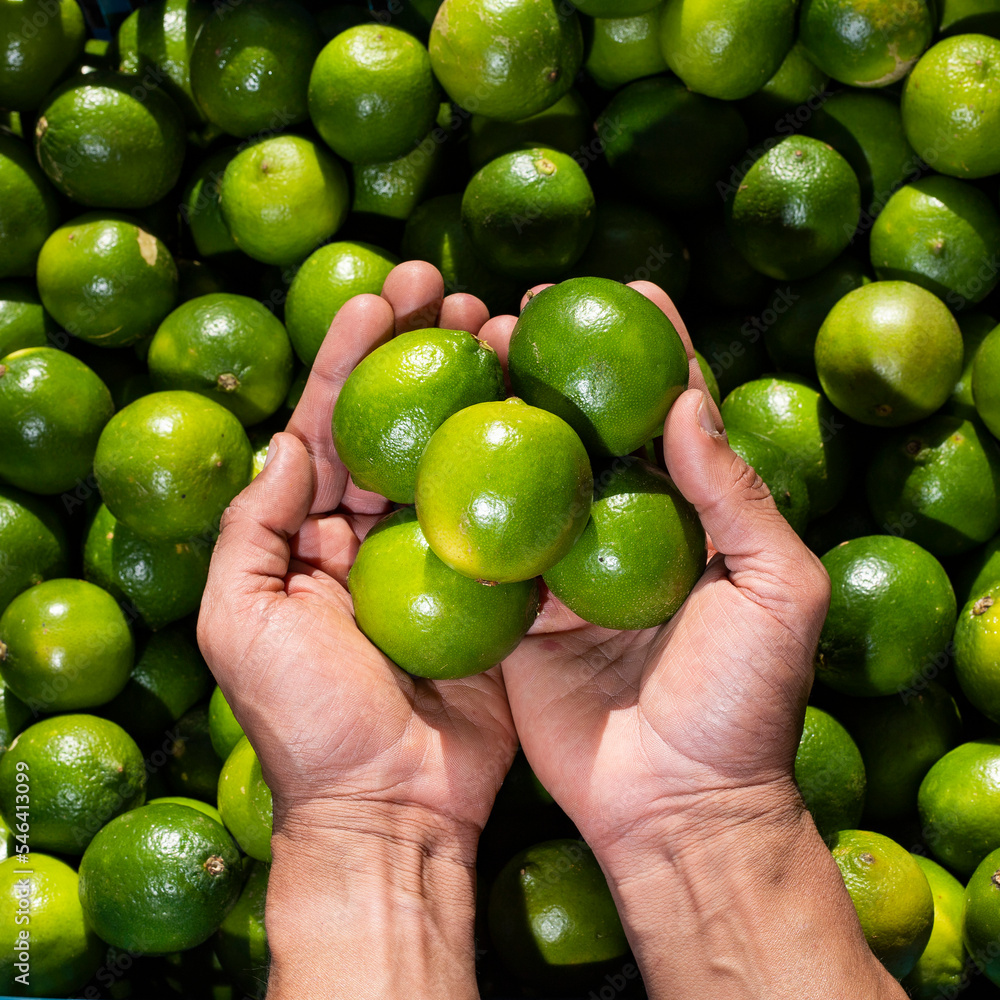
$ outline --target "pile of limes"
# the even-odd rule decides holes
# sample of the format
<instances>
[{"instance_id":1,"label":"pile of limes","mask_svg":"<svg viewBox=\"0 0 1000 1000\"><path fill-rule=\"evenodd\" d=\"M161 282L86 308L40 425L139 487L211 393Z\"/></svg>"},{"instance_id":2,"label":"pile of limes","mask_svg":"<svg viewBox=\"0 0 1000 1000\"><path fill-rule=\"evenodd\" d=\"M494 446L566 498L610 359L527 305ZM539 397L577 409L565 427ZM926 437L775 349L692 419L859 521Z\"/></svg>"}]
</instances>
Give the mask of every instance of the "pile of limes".
<instances>
[{"instance_id":1,"label":"pile of limes","mask_svg":"<svg viewBox=\"0 0 1000 1000\"><path fill-rule=\"evenodd\" d=\"M149 0L97 39L76 0L0 0L0 569L0 994L91 997L262 996L268 958L263 913L270 859L271 799L255 753L199 655L193 628L222 511L261 467L271 435L285 425L334 316L355 293L377 293L400 259L428 260L442 272L446 291L476 294L496 313L519 314L506 363L468 331L416 329L379 346L351 373L335 407L331 439L358 487L380 493L398 508L367 535L348 579L359 628L401 668L434 679L466 676L502 660L530 627L547 591L587 622L610 629L659 628L679 608L704 564L705 542L697 517L666 474L658 439L670 404L687 385L687 355L673 323L627 282L654 281L678 303L734 448L766 481L782 514L826 564L834 588L795 770L802 795L842 872L872 949L914 997L996 996L1000 970L1000 218L1000 0L239 0ZM480 877L491 888L479 930L482 995L643 995L608 889L586 845L519 756L481 840ZM30 984L19 978L20 912L31 907ZM568 916L558 934L539 917L554 907Z\"/></svg>"}]
</instances>

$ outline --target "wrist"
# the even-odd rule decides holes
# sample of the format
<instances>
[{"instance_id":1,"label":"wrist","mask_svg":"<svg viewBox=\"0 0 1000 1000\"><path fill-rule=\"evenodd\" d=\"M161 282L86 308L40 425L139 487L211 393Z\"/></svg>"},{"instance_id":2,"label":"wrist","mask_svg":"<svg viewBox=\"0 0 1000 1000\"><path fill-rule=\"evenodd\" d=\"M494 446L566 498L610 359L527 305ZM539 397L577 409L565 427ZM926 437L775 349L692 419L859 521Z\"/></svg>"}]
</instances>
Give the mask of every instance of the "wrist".
<instances>
[{"instance_id":1,"label":"wrist","mask_svg":"<svg viewBox=\"0 0 1000 1000\"><path fill-rule=\"evenodd\" d=\"M312 998L339 997L349 991L356 998L420 1000L445 995L461 1000L477 998L474 961L475 851L477 832L460 830L415 808L364 803L331 804L302 811L276 812L266 916L271 961L268 1000L307 996Z\"/></svg>"}]
</instances>

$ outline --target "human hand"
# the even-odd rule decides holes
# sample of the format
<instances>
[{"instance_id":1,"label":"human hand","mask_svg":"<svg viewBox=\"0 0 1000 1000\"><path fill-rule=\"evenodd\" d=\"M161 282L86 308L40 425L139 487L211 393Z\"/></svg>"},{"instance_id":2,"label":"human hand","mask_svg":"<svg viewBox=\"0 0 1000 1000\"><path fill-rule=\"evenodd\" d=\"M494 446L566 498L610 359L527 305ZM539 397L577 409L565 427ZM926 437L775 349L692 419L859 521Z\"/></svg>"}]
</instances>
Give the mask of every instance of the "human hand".
<instances>
[{"instance_id":1,"label":"human hand","mask_svg":"<svg viewBox=\"0 0 1000 1000\"><path fill-rule=\"evenodd\" d=\"M365 948L366 982L351 987L355 996L475 995L472 924L476 843L518 745L499 668L466 679L435 682L405 675L363 636L355 624L346 579L364 533L390 506L385 499L354 487L332 446L331 415L340 389L357 362L396 332L435 326L478 332L489 314L472 295L444 295L441 275L428 264L413 261L393 269L380 296L360 295L337 313L287 430L273 438L269 464L225 512L201 610L198 641L213 672L258 755L274 802L273 864L268 896L268 929L272 958L271 995L338 996L338 974L329 961L346 961L352 948ZM376 940L391 945L397 933L414 946L401 968L394 950L378 959ZM418 941L440 939L422 964ZM442 933L426 932L427 919Z\"/></svg>"}]
</instances>

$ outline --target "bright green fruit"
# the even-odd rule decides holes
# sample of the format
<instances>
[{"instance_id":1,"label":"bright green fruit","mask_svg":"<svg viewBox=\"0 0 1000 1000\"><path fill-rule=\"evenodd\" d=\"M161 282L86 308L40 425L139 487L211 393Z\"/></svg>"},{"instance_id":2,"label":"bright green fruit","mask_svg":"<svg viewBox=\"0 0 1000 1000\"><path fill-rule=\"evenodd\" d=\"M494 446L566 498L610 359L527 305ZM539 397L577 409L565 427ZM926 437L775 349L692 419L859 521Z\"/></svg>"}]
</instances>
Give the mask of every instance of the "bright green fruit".
<instances>
[{"instance_id":1,"label":"bright green fruit","mask_svg":"<svg viewBox=\"0 0 1000 1000\"><path fill-rule=\"evenodd\" d=\"M813 115L813 107L819 103L827 89L829 77L810 60L801 42L797 41L789 51L778 70L760 89L741 102L741 112L763 131L774 131L780 128L787 130L788 125L799 122L802 117Z\"/></svg>"},{"instance_id":2,"label":"bright green fruit","mask_svg":"<svg viewBox=\"0 0 1000 1000\"><path fill-rule=\"evenodd\" d=\"M439 176L446 150L444 143L432 131L413 150L396 159L367 164L352 164L352 175L354 192L351 208L355 214L379 216L404 222L425 198Z\"/></svg>"},{"instance_id":3,"label":"bright green fruit","mask_svg":"<svg viewBox=\"0 0 1000 1000\"><path fill-rule=\"evenodd\" d=\"M57 189L80 204L95 207L123 209L148 207L163 198L178 180L184 156L185 141L183 117L175 104L159 89L136 86L135 79L118 73L97 72L70 79L45 99L35 131L35 148L39 163Z\"/></svg>"},{"instance_id":4,"label":"bright green fruit","mask_svg":"<svg viewBox=\"0 0 1000 1000\"><path fill-rule=\"evenodd\" d=\"M432 553L412 508L401 509L377 525L364 539L348 579L358 627L394 663L413 674L434 679L450 679L478 673L501 661L515 648L535 619L539 596L535 580L485 585L453 571ZM454 628L457 621L463 622L463 628Z\"/></svg>"},{"instance_id":5,"label":"bright green fruit","mask_svg":"<svg viewBox=\"0 0 1000 1000\"><path fill-rule=\"evenodd\" d=\"M209 720L210 738L214 749L221 760L225 761L236 745L244 735L242 727L236 719L221 689L217 685L212 693L209 706Z\"/></svg>"},{"instance_id":6,"label":"bright green fruit","mask_svg":"<svg viewBox=\"0 0 1000 1000\"><path fill-rule=\"evenodd\" d=\"M855 696L887 695L906 691L918 680L925 665L946 649L956 620L956 602L949 578L938 560L913 542L891 536L878 535L855 539L834 548L823 556L823 563L830 575L832 588L830 608L820 639L817 658L817 677L838 691Z\"/></svg>"},{"instance_id":7,"label":"bright green fruit","mask_svg":"<svg viewBox=\"0 0 1000 1000\"><path fill-rule=\"evenodd\" d=\"M200 257L204 258L234 251L238 248L227 226L220 207L221 185L226 168L238 151L234 148L227 148L218 151L201 162L192 175L185 188L180 210L182 219L189 227L196 251Z\"/></svg>"},{"instance_id":8,"label":"bright green fruit","mask_svg":"<svg viewBox=\"0 0 1000 1000\"><path fill-rule=\"evenodd\" d=\"M867 494L871 512L884 531L902 532L940 558L958 555L986 542L1000 527L1000 446L975 422L940 413L912 427L905 428L886 438L871 459L867 476Z\"/></svg>"},{"instance_id":9,"label":"bright green fruit","mask_svg":"<svg viewBox=\"0 0 1000 1000\"><path fill-rule=\"evenodd\" d=\"M243 851L256 860L264 862L271 862L272 795L262 776L260 762L248 739L244 735L226 759L220 773L218 785L218 808L225 824Z\"/></svg>"},{"instance_id":10,"label":"bright green fruit","mask_svg":"<svg viewBox=\"0 0 1000 1000\"><path fill-rule=\"evenodd\" d=\"M57 325L42 305L34 282L11 280L0 282L0 359L6 355L25 348L46 346L50 336L56 333Z\"/></svg>"},{"instance_id":11,"label":"bright green fruit","mask_svg":"<svg viewBox=\"0 0 1000 1000\"><path fill-rule=\"evenodd\" d=\"M303 137L291 135L281 135L257 141L238 153L226 167L221 186L220 201L223 217L237 246L254 259L279 266L297 264L337 231L346 217L349 208L347 178L340 163L323 147Z\"/></svg>"},{"instance_id":12,"label":"bright green fruit","mask_svg":"<svg viewBox=\"0 0 1000 1000\"><path fill-rule=\"evenodd\" d=\"M51 578L65 576L69 565L69 546L64 528L55 511L38 498L12 487L0 486L0 552L4 553L0 561L0 614L21 591Z\"/></svg>"},{"instance_id":13,"label":"bright green fruit","mask_svg":"<svg viewBox=\"0 0 1000 1000\"><path fill-rule=\"evenodd\" d=\"M717 204L718 195L717 184L729 171L734 160L746 150L749 141L745 123L733 105L694 93L672 76L661 75L631 83L615 94L598 120L595 127L609 163L627 190L637 191L668 211L687 212ZM670 157L662 155L665 148L671 151Z\"/></svg>"},{"instance_id":14,"label":"bright green fruit","mask_svg":"<svg viewBox=\"0 0 1000 1000\"><path fill-rule=\"evenodd\" d=\"M314 125L325 142L340 156L351 163L371 163L395 159L414 147L433 127L439 108L439 96L427 49L410 34L396 28L370 23L353 27L337 35L321 52L313 65L309 85L309 112Z\"/></svg>"},{"instance_id":15,"label":"bright green fruit","mask_svg":"<svg viewBox=\"0 0 1000 1000\"><path fill-rule=\"evenodd\" d=\"M393 254L369 243L335 242L319 248L306 259L298 269L290 287L285 305L285 319L289 337L300 360L308 366L312 363L338 310L356 294L380 294L385 280L392 269L399 261ZM417 256L412 259L427 259Z\"/></svg>"},{"instance_id":16,"label":"bright green fruit","mask_svg":"<svg viewBox=\"0 0 1000 1000\"><path fill-rule=\"evenodd\" d=\"M659 4L652 9L632 16L614 15L594 19L593 34L585 64L586 70L600 87L611 90L637 79L665 72L668 68L660 45L659 28L663 5Z\"/></svg>"},{"instance_id":17,"label":"bright green fruit","mask_svg":"<svg viewBox=\"0 0 1000 1000\"><path fill-rule=\"evenodd\" d=\"M549 147L534 147L504 154L486 165L471 178L463 194L462 219L477 252L486 265L514 279L533 282L541 275L560 276L577 261L585 249L594 229L594 195L584 172L575 159Z\"/></svg>"},{"instance_id":18,"label":"bright green fruit","mask_svg":"<svg viewBox=\"0 0 1000 1000\"><path fill-rule=\"evenodd\" d=\"M1000 850L996 850L986 857L973 873L965 890L963 917L963 939L970 956L979 963L986 977L993 983L1000 986L1000 958L996 953L996 944L1000 937Z\"/></svg>"},{"instance_id":19,"label":"bright green fruit","mask_svg":"<svg viewBox=\"0 0 1000 1000\"><path fill-rule=\"evenodd\" d=\"M250 997L259 991L262 980L266 977L270 956L268 948L265 921L265 908L269 870L269 866L258 862L252 862L239 899L220 926L213 941L213 948L224 971L233 980L235 987Z\"/></svg>"},{"instance_id":20,"label":"bright green fruit","mask_svg":"<svg viewBox=\"0 0 1000 1000\"><path fill-rule=\"evenodd\" d=\"M579 20L573 12L567 13L551 0L444 0L437 12L430 34L429 51L433 72L453 102L485 116L506 121L520 120L550 107L569 90L583 61L583 38Z\"/></svg>"},{"instance_id":21,"label":"bright green fruit","mask_svg":"<svg viewBox=\"0 0 1000 1000\"><path fill-rule=\"evenodd\" d=\"M58 223L59 211L52 188L23 142L13 136L0 132L0 244L0 278L30 276L34 274L39 252L46 239ZM11 6L10 0L6 1L0 9Z\"/></svg>"},{"instance_id":22,"label":"bright green fruit","mask_svg":"<svg viewBox=\"0 0 1000 1000\"><path fill-rule=\"evenodd\" d=\"M919 789L918 807L925 840L935 857L961 877L969 876L986 855L1000 847L1000 741L992 738L963 743L938 760L925 777Z\"/></svg>"},{"instance_id":23,"label":"bright green fruit","mask_svg":"<svg viewBox=\"0 0 1000 1000\"><path fill-rule=\"evenodd\" d=\"M734 244L754 268L778 280L802 279L815 274L834 261L852 240L860 213L860 189L858 180L847 161L829 145L804 136L793 136L783 140L760 157L744 176L728 205L730 230Z\"/></svg>"},{"instance_id":24,"label":"bright green fruit","mask_svg":"<svg viewBox=\"0 0 1000 1000\"><path fill-rule=\"evenodd\" d=\"M660 29L660 42L668 67L694 92L729 101L746 97L760 89L776 72L795 41L797 3L793 0L760 0L752 5L735 3L730 0L665 0Z\"/></svg>"},{"instance_id":25,"label":"bright green fruit","mask_svg":"<svg viewBox=\"0 0 1000 1000\"><path fill-rule=\"evenodd\" d=\"M505 396L503 372L493 348L464 331L430 329L404 333L373 351L351 373L338 396L332 423L334 445L341 460L350 471L355 484L398 503L413 503L418 462L433 433L450 415L476 403L502 400Z\"/></svg>"},{"instance_id":26,"label":"bright green fruit","mask_svg":"<svg viewBox=\"0 0 1000 1000\"><path fill-rule=\"evenodd\" d=\"M196 799L183 796L163 796L158 798L148 800L147 805L168 804L181 805L192 809L212 819L220 825L224 825L218 809L206 802Z\"/></svg>"},{"instance_id":27,"label":"bright green fruit","mask_svg":"<svg viewBox=\"0 0 1000 1000\"><path fill-rule=\"evenodd\" d=\"M149 347L147 358L153 387L158 390L183 389L199 393L219 403L235 414L243 425L256 424L276 412L283 404L292 380L293 354L288 335L282 323L261 303L246 296L218 293L199 297L184 303L167 316L160 325Z\"/></svg>"},{"instance_id":28,"label":"bright green fruit","mask_svg":"<svg viewBox=\"0 0 1000 1000\"><path fill-rule=\"evenodd\" d=\"M82 11L76 0L60 0L53 4L40 0L4 0L0 5L0 36L3 40L4 57L0 64L0 107L23 112L34 111L54 85L83 51L87 31Z\"/></svg>"},{"instance_id":29,"label":"bright green fruit","mask_svg":"<svg viewBox=\"0 0 1000 1000\"><path fill-rule=\"evenodd\" d=\"M1000 2L996 0L937 0L937 6L940 13L940 31L943 36L972 33L978 33L1000 37Z\"/></svg>"},{"instance_id":30,"label":"bright green fruit","mask_svg":"<svg viewBox=\"0 0 1000 1000\"><path fill-rule=\"evenodd\" d=\"M761 435L785 451L792 467L804 478L809 491L810 517L817 517L832 510L844 494L847 484L850 456L845 427L830 404L811 382L796 376L770 376L745 383L731 392L723 401L722 415L728 430L740 430Z\"/></svg>"},{"instance_id":31,"label":"bright green fruit","mask_svg":"<svg viewBox=\"0 0 1000 1000\"><path fill-rule=\"evenodd\" d=\"M989 540L984 546L976 548L955 562L952 566L953 580L960 607L967 603L971 598L980 596L995 585L1000 583L1000 533Z\"/></svg>"},{"instance_id":32,"label":"bright green fruit","mask_svg":"<svg viewBox=\"0 0 1000 1000\"><path fill-rule=\"evenodd\" d=\"M752 467L768 487L778 509L795 531L801 535L805 530L809 517L809 499L808 488L803 477L784 450L759 434L731 428L728 434L729 442L735 453Z\"/></svg>"},{"instance_id":33,"label":"bright green fruit","mask_svg":"<svg viewBox=\"0 0 1000 1000\"><path fill-rule=\"evenodd\" d=\"M155 332L157 326L173 307L177 296L178 274L173 258L164 243L129 217L105 213L87 213L56 229L42 247L38 262L38 291L46 309L64 329L77 338L102 347L125 347Z\"/></svg>"},{"instance_id":34,"label":"bright green fruit","mask_svg":"<svg viewBox=\"0 0 1000 1000\"><path fill-rule=\"evenodd\" d=\"M276 131L308 120L307 94L310 71L323 43L312 14L292 0L253 0L216 8L199 31L190 56L190 78L194 97L205 117L224 131L239 138Z\"/></svg>"},{"instance_id":35,"label":"bright green fruit","mask_svg":"<svg viewBox=\"0 0 1000 1000\"><path fill-rule=\"evenodd\" d=\"M1000 438L1000 332L995 328L983 341L975 354L971 383L973 399L977 413L995 437Z\"/></svg>"},{"instance_id":36,"label":"bright green fruit","mask_svg":"<svg viewBox=\"0 0 1000 1000\"><path fill-rule=\"evenodd\" d=\"M512 857L497 876L490 894L488 915L490 936L506 966L518 977L542 989L584 989L586 983L597 982L612 963L623 961L629 947L604 874L587 845L578 840L554 840L535 845Z\"/></svg>"},{"instance_id":37,"label":"bright green fruit","mask_svg":"<svg viewBox=\"0 0 1000 1000\"><path fill-rule=\"evenodd\" d=\"M180 390L144 395L114 416L101 435L93 466L103 499L115 517L143 537L180 542L216 530L223 510L251 480L252 448L240 423L227 409L197 394Z\"/></svg>"},{"instance_id":38,"label":"bright green fruit","mask_svg":"<svg viewBox=\"0 0 1000 1000\"><path fill-rule=\"evenodd\" d=\"M86 921L78 896L78 874L64 862L32 850L30 854L12 856L0 862L0 991L9 996L71 996L82 990L99 969L106 954L106 947Z\"/></svg>"},{"instance_id":39,"label":"bright green fruit","mask_svg":"<svg viewBox=\"0 0 1000 1000\"><path fill-rule=\"evenodd\" d=\"M983 269L983 261L1000 260L1000 216L987 196L972 185L949 177L929 176L907 184L893 195L876 221L871 233L871 259L879 279L913 282L932 292L956 308L979 302L991 292L1000 279L1000 275Z\"/></svg>"},{"instance_id":40,"label":"bright green fruit","mask_svg":"<svg viewBox=\"0 0 1000 1000\"><path fill-rule=\"evenodd\" d=\"M865 813L868 822L879 824L905 819L915 811L920 783L931 766L960 741L961 719L954 699L942 686L933 682L918 682L912 691L879 698L852 699L845 720L864 760L868 782L868 794ZM929 659L924 662L930 668L936 668L937 663Z\"/></svg>"},{"instance_id":41,"label":"bright green fruit","mask_svg":"<svg viewBox=\"0 0 1000 1000\"><path fill-rule=\"evenodd\" d=\"M809 705L806 709L803 729L795 759L795 780L820 834L827 838L840 830L854 828L861 818L866 796L866 771L860 752L846 729L828 713Z\"/></svg>"},{"instance_id":42,"label":"bright green fruit","mask_svg":"<svg viewBox=\"0 0 1000 1000\"><path fill-rule=\"evenodd\" d=\"M569 553L544 574L545 585L571 610L590 623L617 630L651 628L665 623L675 614L704 570L706 558L704 530L693 507L685 500L665 472L639 459L619 459L595 473L595 488L591 516L583 533Z\"/></svg>"},{"instance_id":43,"label":"bright green fruit","mask_svg":"<svg viewBox=\"0 0 1000 1000\"><path fill-rule=\"evenodd\" d=\"M818 333L815 345L815 360L819 380L827 397L838 409L861 423L882 427L896 427L926 418L944 405L962 371L963 341L957 322L942 301L924 288L906 281L877 281L847 293L831 310Z\"/></svg>"},{"instance_id":44,"label":"bright green fruit","mask_svg":"<svg viewBox=\"0 0 1000 1000\"><path fill-rule=\"evenodd\" d=\"M955 651L954 656L955 672L964 693L974 707L994 722L1000 722L1000 584L972 597L961 611L955 631L954 641Z\"/></svg>"},{"instance_id":45,"label":"bright green fruit","mask_svg":"<svg viewBox=\"0 0 1000 1000\"><path fill-rule=\"evenodd\" d=\"M513 392L531 404L557 414L576 431L592 456L627 455L661 433L671 403L687 388L688 360L684 347L673 325L656 305L636 290L604 278L573 278L539 292L524 307L511 336L508 363ZM600 358L600 366L593 365L593 358Z\"/></svg>"},{"instance_id":46,"label":"bright green fruit","mask_svg":"<svg viewBox=\"0 0 1000 1000\"><path fill-rule=\"evenodd\" d=\"M37 710L50 712L69 711L105 704L124 688L134 663L134 644L127 620L113 598L99 587L81 580L51 579L23 592L9 604L0 619L0 671L8 687Z\"/></svg>"},{"instance_id":47,"label":"bright green fruit","mask_svg":"<svg viewBox=\"0 0 1000 1000\"><path fill-rule=\"evenodd\" d=\"M18 785L30 784L29 803L30 843L37 849L71 855L81 855L100 828L116 816L142 804L145 796L146 766L141 751L132 738L119 725L93 715L71 714L46 718L22 731L0 760L0 812L14 825L19 811Z\"/></svg>"},{"instance_id":48,"label":"bright green fruit","mask_svg":"<svg viewBox=\"0 0 1000 1000\"><path fill-rule=\"evenodd\" d=\"M1000 40L983 35L965 34L940 41L924 54L907 79L901 104L904 125L909 142L926 162L941 173L964 178L980 178L1000 171Z\"/></svg>"},{"instance_id":49,"label":"bright green fruit","mask_svg":"<svg viewBox=\"0 0 1000 1000\"><path fill-rule=\"evenodd\" d=\"M88 847L80 866L80 899L89 922L103 939L113 946L145 954L163 954L194 947L211 937L238 898L243 880L238 849L225 829L211 818L183 805L159 804L140 807L118 817L102 829Z\"/></svg>"},{"instance_id":50,"label":"bright green fruit","mask_svg":"<svg viewBox=\"0 0 1000 1000\"><path fill-rule=\"evenodd\" d=\"M933 895L926 877L912 856L896 842L878 833L856 830L842 830L832 839L831 849L857 913L870 948L891 974L900 979L912 970L930 939L934 918Z\"/></svg>"}]
</instances>

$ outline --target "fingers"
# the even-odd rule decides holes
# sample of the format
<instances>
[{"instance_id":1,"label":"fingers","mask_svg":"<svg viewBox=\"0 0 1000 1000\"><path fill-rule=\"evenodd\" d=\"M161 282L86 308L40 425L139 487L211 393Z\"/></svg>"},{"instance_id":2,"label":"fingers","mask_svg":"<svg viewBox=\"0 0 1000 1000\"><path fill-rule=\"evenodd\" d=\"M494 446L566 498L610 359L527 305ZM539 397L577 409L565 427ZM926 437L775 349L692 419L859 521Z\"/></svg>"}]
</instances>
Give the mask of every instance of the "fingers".
<instances>
[{"instance_id":1,"label":"fingers","mask_svg":"<svg viewBox=\"0 0 1000 1000\"><path fill-rule=\"evenodd\" d=\"M523 296L520 303L520 308L522 311L529 300L535 295L547 288L552 286L553 283L543 283L531 287Z\"/></svg>"},{"instance_id":2,"label":"fingers","mask_svg":"<svg viewBox=\"0 0 1000 1000\"><path fill-rule=\"evenodd\" d=\"M475 296L464 293L454 293L444 299L437 324L441 329L462 330L477 335L489 318L489 312L485 304Z\"/></svg>"},{"instance_id":3,"label":"fingers","mask_svg":"<svg viewBox=\"0 0 1000 1000\"><path fill-rule=\"evenodd\" d=\"M291 552L292 558L319 570L346 586L347 575L356 557L360 542L349 517L341 514L328 516L308 517L292 541Z\"/></svg>"},{"instance_id":4,"label":"fingers","mask_svg":"<svg viewBox=\"0 0 1000 1000\"><path fill-rule=\"evenodd\" d=\"M305 445L313 464L315 493L308 512L316 513L334 510L341 501L348 479L347 470L339 460L332 443L331 419L336 400L349 374L366 355L393 336L395 325L394 313L388 302L378 296L367 294L351 298L338 312L316 358L301 398L286 429Z\"/></svg>"},{"instance_id":5,"label":"fingers","mask_svg":"<svg viewBox=\"0 0 1000 1000\"><path fill-rule=\"evenodd\" d=\"M269 461L265 468L224 512L220 534L212 559L198 623L199 643L215 673L238 668L240 651L260 624L261 599L273 598L282 593L291 555L289 540L300 529L308 514L314 487L310 456L302 441L292 434L279 432L272 440Z\"/></svg>"},{"instance_id":6,"label":"fingers","mask_svg":"<svg viewBox=\"0 0 1000 1000\"><path fill-rule=\"evenodd\" d=\"M510 338L517 321L515 316L503 315L492 318L482 326L478 334L479 338L494 349L506 375L507 368L509 344Z\"/></svg>"},{"instance_id":7,"label":"fingers","mask_svg":"<svg viewBox=\"0 0 1000 1000\"><path fill-rule=\"evenodd\" d=\"M395 334L436 326L441 312L444 296L444 281L438 269L426 261L410 261L394 267L383 284L382 297L391 305L395 318Z\"/></svg>"}]
</instances>

